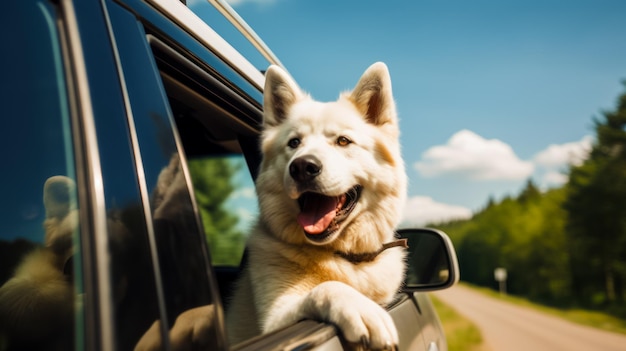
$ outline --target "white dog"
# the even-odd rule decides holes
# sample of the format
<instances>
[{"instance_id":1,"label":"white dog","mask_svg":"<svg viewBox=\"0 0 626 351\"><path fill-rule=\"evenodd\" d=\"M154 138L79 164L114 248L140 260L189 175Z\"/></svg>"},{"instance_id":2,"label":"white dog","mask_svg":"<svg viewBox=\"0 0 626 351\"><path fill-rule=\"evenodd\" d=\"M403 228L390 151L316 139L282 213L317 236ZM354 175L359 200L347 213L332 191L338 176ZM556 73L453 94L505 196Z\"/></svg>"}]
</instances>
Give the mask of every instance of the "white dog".
<instances>
[{"instance_id":1,"label":"white dog","mask_svg":"<svg viewBox=\"0 0 626 351\"><path fill-rule=\"evenodd\" d=\"M303 92L281 68L272 65L267 71L264 98L264 129L261 142L263 158L256 186L259 199L260 217L248 241L249 261L238 284L227 317L231 342L238 342L252 336L285 327L304 319L312 319L329 322L339 327L346 341L374 349L391 349L398 343L397 329L384 306L392 301L403 280L405 250L396 246L404 243L394 238L394 229L399 222L406 194L406 176L399 146L399 129L388 70L384 63L376 63L367 69L352 92L342 94L337 101L326 103L317 102Z\"/></svg>"}]
</instances>

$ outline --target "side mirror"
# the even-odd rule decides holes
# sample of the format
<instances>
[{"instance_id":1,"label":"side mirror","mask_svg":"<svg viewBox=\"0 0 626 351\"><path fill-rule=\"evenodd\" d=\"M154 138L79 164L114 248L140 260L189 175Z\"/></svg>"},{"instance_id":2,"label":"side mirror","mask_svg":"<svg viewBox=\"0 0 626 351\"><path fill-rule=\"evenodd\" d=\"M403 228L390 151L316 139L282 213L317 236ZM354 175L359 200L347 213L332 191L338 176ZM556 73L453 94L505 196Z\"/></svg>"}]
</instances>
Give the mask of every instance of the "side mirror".
<instances>
[{"instance_id":1,"label":"side mirror","mask_svg":"<svg viewBox=\"0 0 626 351\"><path fill-rule=\"evenodd\" d=\"M448 236L443 232L435 229L415 228L407 228L396 231L400 237L408 240L407 271L403 291L409 292L420 291L431 291L444 289L453 285L458 282L460 277L458 263L455 251L452 243Z\"/></svg>"}]
</instances>

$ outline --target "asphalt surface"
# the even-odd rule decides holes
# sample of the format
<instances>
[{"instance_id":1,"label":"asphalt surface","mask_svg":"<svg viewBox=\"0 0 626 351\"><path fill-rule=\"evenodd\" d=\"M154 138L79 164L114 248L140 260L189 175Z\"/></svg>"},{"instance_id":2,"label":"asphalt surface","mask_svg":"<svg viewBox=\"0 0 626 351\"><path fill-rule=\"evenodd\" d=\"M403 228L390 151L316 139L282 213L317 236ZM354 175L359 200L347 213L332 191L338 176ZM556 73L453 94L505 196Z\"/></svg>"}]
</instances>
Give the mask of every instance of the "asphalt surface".
<instances>
[{"instance_id":1,"label":"asphalt surface","mask_svg":"<svg viewBox=\"0 0 626 351\"><path fill-rule=\"evenodd\" d=\"M553 351L557 350L576 351L602 350L607 351L626 351L626 336L576 324L553 316L505 302L476 292L466 287L458 285L452 288L435 293L435 296L475 323L481 331L487 347L492 351Z\"/></svg>"}]
</instances>

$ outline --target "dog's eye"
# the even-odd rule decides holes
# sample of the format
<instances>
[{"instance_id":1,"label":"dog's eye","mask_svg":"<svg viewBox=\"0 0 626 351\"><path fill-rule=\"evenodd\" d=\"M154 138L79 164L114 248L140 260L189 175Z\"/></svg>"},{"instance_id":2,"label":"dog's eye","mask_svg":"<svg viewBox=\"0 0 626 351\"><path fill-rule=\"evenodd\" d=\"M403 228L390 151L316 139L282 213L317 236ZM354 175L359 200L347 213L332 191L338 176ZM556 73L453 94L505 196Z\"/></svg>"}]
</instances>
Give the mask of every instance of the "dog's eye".
<instances>
[{"instance_id":1,"label":"dog's eye","mask_svg":"<svg viewBox=\"0 0 626 351\"><path fill-rule=\"evenodd\" d=\"M340 136L339 138L338 136L336 143L340 146L346 146L352 143L352 141L346 137L344 136Z\"/></svg>"},{"instance_id":2,"label":"dog's eye","mask_svg":"<svg viewBox=\"0 0 626 351\"><path fill-rule=\"evenodd\" d=\"M293 149L297 148L301 143L301 140L298 138L293 138L288 141L288 146Z\"/></svg>"}]
</instances>

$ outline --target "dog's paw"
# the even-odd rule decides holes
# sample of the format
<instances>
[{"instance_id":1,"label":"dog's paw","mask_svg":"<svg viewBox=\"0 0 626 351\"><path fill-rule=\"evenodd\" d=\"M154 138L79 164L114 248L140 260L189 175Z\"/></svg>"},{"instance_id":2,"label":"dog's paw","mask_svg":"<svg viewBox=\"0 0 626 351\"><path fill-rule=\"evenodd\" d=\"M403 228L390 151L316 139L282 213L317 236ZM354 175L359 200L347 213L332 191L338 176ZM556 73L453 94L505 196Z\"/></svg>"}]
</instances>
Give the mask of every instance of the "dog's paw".
<instances>
[{"instance_id":1,"label":"dog's paw","mask_svg":"<svg viewBox=\"0 0 626 351\"><path fill-rule=\"evenodd\" d=\"M329 319L338 326L346 340L351 343L359 346L358 349L373 350L393 350L398 343L398 337L395 325L391 317L382 307L365 297L361 295L362 299L358 299L350 298L349 301L342 301L340 305L332 309Z\"/></svg>"},{"instance_id":2,"label":"dog's paw","mask_svg":"<svg viewBox=\"0 0 626 351\"><path fill-rule=\"evenodd\" d=\"M394 322L386 310L348 285L338 282L325 282L313 289L309 296L319 315L324 319L334 324L339 328L345 339L357 349L378 350L394 350L398 342L398 334Z\"/></svg>"}]
</instances>

